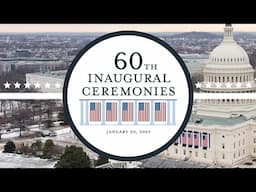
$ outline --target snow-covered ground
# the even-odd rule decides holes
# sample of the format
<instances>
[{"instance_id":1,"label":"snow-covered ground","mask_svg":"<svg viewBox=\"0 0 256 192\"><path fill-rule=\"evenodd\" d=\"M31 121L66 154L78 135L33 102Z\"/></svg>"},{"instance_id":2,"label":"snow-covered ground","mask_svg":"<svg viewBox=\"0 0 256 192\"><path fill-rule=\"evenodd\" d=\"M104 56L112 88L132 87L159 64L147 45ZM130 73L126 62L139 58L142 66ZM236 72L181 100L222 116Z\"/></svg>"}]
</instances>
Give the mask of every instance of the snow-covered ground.
<instances>
[{"instance_id":1,"label":"snow-covered ground","mask_svg":"<svg viewBox=\"0 0 256 192\"><path fill-rule=\"evenodd\" d=\"M56 162L57 161L50 161L46 159L41 159L38 157L27 157L22 155L9 153L0 153L0 168L53 168Z\"/></svg>"},{"instance_id":2,"label":"snow-covered ground","mask_svg":"<svg viewBox=\"0 0 256 192\"><path fill-rule=\"evenodd\" d=\"M70 127L57 126L51 129L55 132L56 132L57 136L53 137L46 136L46 137L24 138L19 138L19 131L2 134L2 138L5 139L12 139L13 142L18 141L22 142L22 141L31 143L37 141L35 140L40 140L44 142L48 139L52 139L55 144L59 145L64 147L68 145L75 145L81 147L83 147L84 151L88 154L90 158L95 159L97 159L98 155L83 145L75 136ZM0 168L52 168L56 162L53 162L48 160L42 159L35 157L26 157L21 155L15 154L1 153L0 151ZM25 131L24 130L23 135L27 132L39 131L40 129L35 125L30 127L30 131Z\"/></svg>"}]
</instances>

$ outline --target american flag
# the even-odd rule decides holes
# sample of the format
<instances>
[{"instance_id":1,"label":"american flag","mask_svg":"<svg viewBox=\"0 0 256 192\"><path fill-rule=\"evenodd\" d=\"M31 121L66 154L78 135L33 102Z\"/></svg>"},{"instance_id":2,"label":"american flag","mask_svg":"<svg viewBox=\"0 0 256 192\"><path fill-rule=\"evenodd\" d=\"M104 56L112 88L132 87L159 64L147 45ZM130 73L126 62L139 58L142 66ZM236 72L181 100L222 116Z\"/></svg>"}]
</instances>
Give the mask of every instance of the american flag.
<instances>
[{"instance_id":1,"label":"american flag","mask_svg":"<svg viewBox=\"0 0 256 192\"><path fill-rule=\"evenodd\" d=\"M192 147L193 143L193 140L192 133L190 130L188 133L188 146L191 147Z\"/></svg>"},{"instance_id":2,"label":"american flag","mask_svg":"<svg viewBox=\"0 0 256 192\"><path fill-rule=\"evenodd\" d=\"M182 142L183 146L186 146L186 132L185 130L182 134Z\"/></svg>"},{"instance_id":3,"label":"american flag","mask_svg":"<svg viewBox=\"0 0 256 192\"><path fill-rule=\"evenodd\" d=\"M166 121L166 103L162 102L158 102L156 103L155 104L155 114L154 112L155 117L155 121Z\"/></svg>"},{"instance_id":4,"label":"american flag","mask_svg":"<svg viewBox=\"0 0 256 192\"><path fill-rule=\"evenodd\" d=\"M208 146L208 134L207 133L203 133L202 137L204 138L202 138L203 142L202 141L203 148L207 148Z\"/></svg>"},{"instance_id":5,"label":"american flag","mask_svg":"<svg viewBox=\"0 0 256 192\"><path fill-rule=\"evenodd\" d=\"M101 103L99 102L91 102L90 105L90 121L98 122L101 121Z\"/></svg>"},{"instance_id":6,"label":"american flag","mask_svg":"<svg viewBox=\"0 0 256 192\"><path fill-rule=\"evenodd\" d=\"M123 103L122 104L122 121L133 121L134 117L132 116L134 116L133 107L134 106L133 103L129 102L125 102Z\"/></svg>"},{"instance_id":7,"label":"american flag","mask_svg":"<svg viewBox=\"0 0 256 192\"><path fill-rule=\"evenodd\" d=\"M199 133L198 132L194 132L194 147L197 148L198 148L199 144Z\"/></svg>"},{"instance_id":8,"label":"american flag","mask_svg":"<svg viewBox=\"0 0 256 192\"><path fill-rule=\"evenodd\" d=\"M139 105L138 114L138 121L149 121L150 119L150 103L148 102L141 102L137 105Z\"/></svg>"},{"instance_id":9,"label":"american flag","mask_svg":"<svg viewBox=\"0 0 256 192\"><path fill-rule=\"evenodd\" d=\"M117 103L111 102L107 102L106 105L106 121L117 121Z\"/></svg>"}]
</instances>

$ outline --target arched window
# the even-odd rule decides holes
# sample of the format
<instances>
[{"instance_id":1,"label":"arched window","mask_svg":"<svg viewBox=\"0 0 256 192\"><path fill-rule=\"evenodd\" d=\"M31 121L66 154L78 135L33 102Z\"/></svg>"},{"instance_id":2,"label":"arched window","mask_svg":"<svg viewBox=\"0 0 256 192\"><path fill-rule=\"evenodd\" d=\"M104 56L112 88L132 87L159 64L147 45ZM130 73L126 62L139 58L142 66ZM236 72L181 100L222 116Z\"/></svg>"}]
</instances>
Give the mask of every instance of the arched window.
<instances>
[{"instance_id":1,"label":"arched window","mask_svg":"<svg viewBox=\"0 0 256 192\"><path fill-rule=\"evenodd\" d=\"M238 82L238 77L236 75L236 81L234 82Z\"/></svg>"},{"instance_id":2,"label":"arched window","mask_svg":"<svg viewBox=\"0 0 256 192\"><path fill-rule=\"evenodd\" d=\"M231 57L231 61L232 63L232 59Z\"/></svg>"},{"instance_id":3,"label":"arched window","mask_svg":"<svg viewBox=\"0 0 256 192\"><path fill-rule=\"evenodd\" d=\"M219 82L221 82L221 77L219 75Z\"/></svg>"},{"instance_id":4,"label":"arched window","mask_svg":"<svg viewBox=\"0 0 256 192\"><path fill-rule=\"evenodd\" d=\"M217 77L215 75L215 82L217 82Z\"/></svg>"},{"instance_id":5,"label":"arched window","mask_svg":"<svg viewBox=\"0 0 256 192\"><path fill-rule=\"evenodd\" d=\"M227 82L229 82L229 75L227 78Z\"/></svg>"},{"instance_id":6,"label":"arched window","mask_svg":"<svg viewBox=\"0 0 256 192\"><path fill-rule=\"evenodd\" d=\"M222 79L223 81L221 82L225 82L225 77L223 75Z\"/></svg>"},{"instance_id":7,"label":"arched window","mask_svg":"<svg viewBox=\"0 0 256 192\"><path fill-rule=\"evenodd\" d=\"M220 62L222 62L222 58L221 57Z\"/></svg>"},{"instance_id":8,"label":"arched window","mask_svg":"<svg viewBox=\"0 0 256 192\"><path fill-rule=\"evenodd\" d=\"M232 75L231 80L232 84L234 81L234 77Z\"/></svg>"},{"instance_id":9,"label":"arched window","mask_svg":"<svg viewBox=\"0 0 256 192\"><path fill-rule=\"evenodd\" d=\"M238 82L242 82L242 77L240 75L240 81Z\"/></svg>"},{"instance_id":10,"label":"arched window","mask_svg":"<svg viewBox=\"0 0 256 192\"><path fill-rule=\"evenodd\" d=\"M225 58L223 60L225 63Z\"/></svg>"},{"instance_id":11,"label":"arched window","mask_svg":"<svg viewBox=\"0 0 256 192\"><path fill-rule=\"evenodd\" d=\"M243 81L245 81L245 76L243 76Z\"/></svg>"}]
</instances>

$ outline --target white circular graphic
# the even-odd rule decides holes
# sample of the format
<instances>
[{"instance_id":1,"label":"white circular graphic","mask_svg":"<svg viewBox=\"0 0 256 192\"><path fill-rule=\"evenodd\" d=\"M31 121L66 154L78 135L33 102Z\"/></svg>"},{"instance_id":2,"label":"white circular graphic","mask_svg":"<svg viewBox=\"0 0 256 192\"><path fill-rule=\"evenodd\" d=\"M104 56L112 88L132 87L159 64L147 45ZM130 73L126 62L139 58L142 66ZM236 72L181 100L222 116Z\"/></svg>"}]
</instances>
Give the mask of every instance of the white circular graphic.
<instances>
[{"instance_id":1,"label":"white circular graphic","mask_svg":"<svg viewBox=\"0 0 256 192\"><path fill-rule=\"evenodd\" d=\"M72 64L65 79L64 92L64 106L66 114L72 128L81 141L91 149L108 157L119 160L136 160L149 157L160 152L169 146L178 136L185 127L190 115L192 106L192 87L188 72L183 62L173 49L156 37L144 33L136 32L127 32L123 31L109 34L101 37L94 41L82 50Z\"/></svg>"}]
</instances>

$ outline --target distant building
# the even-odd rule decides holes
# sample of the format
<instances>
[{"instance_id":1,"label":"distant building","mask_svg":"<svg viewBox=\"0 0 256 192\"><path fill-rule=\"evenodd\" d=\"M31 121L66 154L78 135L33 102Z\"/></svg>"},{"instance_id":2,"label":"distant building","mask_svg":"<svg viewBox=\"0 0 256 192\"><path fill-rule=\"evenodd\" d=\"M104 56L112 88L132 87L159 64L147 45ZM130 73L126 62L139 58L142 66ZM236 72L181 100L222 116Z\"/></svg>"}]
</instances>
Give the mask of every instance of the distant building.
<instances>
[{"instance_id":1,"label":"distant building","mask_svg":"<svg viewBox=\"0 0 256 192\"><path fill-rule=\"evenodd\" d=\"M41 58L21 57L17 57L13 58L0 58L0 73L12 71L10 70L23 70L27 72L41 72L53 70L58 70L62 69L66 67L66 64L62 61L55 59Z\"/></svg>"},{"instance_id":2,"label":"distant building","mask_svg":"<svg viewBox=\"0 0 256 192\"><path fill-rule=\"evenodd\" d=\"M97 166L96 168L139 168L142 163L137 161L133 161L129 162L127 161L123 161L109 160L109 162L105 164Z\"/></svg>"},{"instance_id":3,"label":"distant building","mask_svg":"<svg viewBox=\"0 0 256 192\"><path fill-rule=\"evenodd\" d=\"M15 55L15 57L32 57L32 53L30 51L26 50L16 50Z\"/></svg>"},{"instance_id":4,"label":"distant building","mask_svg":"<svg viewBox=\"0 0 256 192\"><path fill-rule=\"evenodd\" d=\"M51 71L45 72L31 73L27 73L26 76L26 82L27 82L34 85L34 84L39 83L40 85L40 91L43 92L61 92L64 83L64 79L66 74L66 70L62 70L60 71ZM57 83L57 87L56 85Z\"/></svg>"}]
</instances>

